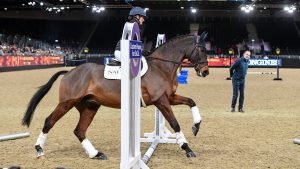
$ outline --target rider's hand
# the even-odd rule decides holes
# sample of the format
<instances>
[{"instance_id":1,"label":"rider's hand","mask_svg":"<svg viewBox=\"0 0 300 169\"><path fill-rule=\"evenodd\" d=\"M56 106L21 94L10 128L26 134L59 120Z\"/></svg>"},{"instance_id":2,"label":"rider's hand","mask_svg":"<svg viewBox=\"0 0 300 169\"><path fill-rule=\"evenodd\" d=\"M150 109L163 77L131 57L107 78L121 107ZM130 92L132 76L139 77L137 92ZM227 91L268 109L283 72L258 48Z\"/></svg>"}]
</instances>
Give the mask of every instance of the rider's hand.
<instances>
[{"instance_id":1,"label":"rider's hand","mask_svg":"<svg viewBox=\"0 0 300 169\"><path fill-rule=\"evenodd\" d=\"M146 50L142 50L142 55L145 57L150 55L150 52Z\"/></svg>"}]
</instances>

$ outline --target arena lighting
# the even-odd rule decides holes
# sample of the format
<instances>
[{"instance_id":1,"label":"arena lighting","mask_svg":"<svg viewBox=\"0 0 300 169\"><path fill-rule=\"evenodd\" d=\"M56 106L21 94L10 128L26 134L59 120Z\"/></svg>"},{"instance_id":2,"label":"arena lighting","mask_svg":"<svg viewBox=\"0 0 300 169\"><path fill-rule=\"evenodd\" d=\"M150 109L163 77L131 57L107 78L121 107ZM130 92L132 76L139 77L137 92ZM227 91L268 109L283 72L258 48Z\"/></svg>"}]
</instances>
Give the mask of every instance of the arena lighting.
<instances>
[{"instance_id":1,"label":"arena lighting","mask_svg":"<svg viewBox=\"0 0 300 169\"><path fill-rule=\"evenodd\" d=\"M241 9L243 11L246 13L248 13L254 10L253 6L254 8L254 5L244 5L246 6L242 6Z\"/></svg>"},{"instance_id":2,"label":"arena lighting","mask_svg":"<svg viewBox=\"0 0 300 169\"><path fill-rule=\"evenodd\" d=\"M191 12L194 13L198 12L197 11L197 9L193 8L191 8Z\"/></svg>"},{"instance_id":3,"label":"arena lighting","mask_svg":"<svg viewBox=\"0 0 300 169\"><path fill-rule=\"evenodd\" d=\"M183 6L180 7L183 11L184 7Z\"/></svg>"},{"instance_id":4,"label":"arena lighting","mask_svg":"<svg viewBox=\"0 0 300 169\"><path fill-rule=\"evenodd\" d=\"M293 5L288 6L284 7L284 10L288 12L289 13L293 13L296 9L297 8Z\"/></svg>"},{"instance_id":5,"label":"arena lighting","mask_svg":"<svg viewBox=\"0 0 300 169\"><path fill-rule=\"evenodd\" d=\"M35 6L36 4L37 3L33 1L32 3L31 1L27 3L29 4L27 5Z\"/></svg>"},{"instance_id":6,"label":"arena lighting","mask_svg":"<svg viewBox=\"0 0 300 169\"><path fill-rule=\"evenodd\" d=\"M42 2L40 2L40 6L43 6L45 4Z\"/></svg>"},{"instance_id":7,"label":"arena lighting","mask_svg":"<svg viewBox=\"0 0 300 169\"><path fill-rule=\"evenodd\" d=\"M92 8L92 12L95 13L93 12L99 13L105 10L105 7L99 7L94 5Z\"/></svg>"}]
</instances>

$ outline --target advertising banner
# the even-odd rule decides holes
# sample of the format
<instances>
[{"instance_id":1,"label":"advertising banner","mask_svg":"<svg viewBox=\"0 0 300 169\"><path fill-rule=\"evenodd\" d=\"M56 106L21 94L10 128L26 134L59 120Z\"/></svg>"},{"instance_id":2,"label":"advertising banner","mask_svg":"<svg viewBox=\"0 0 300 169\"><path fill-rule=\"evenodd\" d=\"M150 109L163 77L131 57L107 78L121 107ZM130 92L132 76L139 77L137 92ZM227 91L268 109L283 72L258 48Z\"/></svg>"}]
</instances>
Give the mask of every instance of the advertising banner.
<instances>
[{"instance_id":1,"label":"advertising banner","mask_svg":"<svg viewBox=\"0 0 300 169\"><path fill-rule=\"evenodd\" d=\"M282 59L277 59L279 60L275 59L250 59L249 62L250 60L249 66L254 67L261 67L259 66L268 67L276 67L278 65L280 68L282 65Z\"/></svg>"},{"instance_id":2,"label":"advertising banner","mask_svg":"<svg viewBox=\"0 0 300 169\"><path fill-rule=\"evenodd\" d=\"M230 58L208 58L208 65L214 67L219 67L219 66L221 67L228 66L226 67L230 66ZM233 64L237 58L232 58L231 60L231 64Z\"/></svg>"},{"instance_id":3,"label":"advertising banner","mask_svg":"<svg viewBox=\"0 0 300 169\"><path fill-rule=\"evenodd\" d=\"M60 64L64 64L64 57L62 56L0 56L0 68L3 67L17 67L26 66L45 65L51 65Z\"/></svg>"}]
</instances>

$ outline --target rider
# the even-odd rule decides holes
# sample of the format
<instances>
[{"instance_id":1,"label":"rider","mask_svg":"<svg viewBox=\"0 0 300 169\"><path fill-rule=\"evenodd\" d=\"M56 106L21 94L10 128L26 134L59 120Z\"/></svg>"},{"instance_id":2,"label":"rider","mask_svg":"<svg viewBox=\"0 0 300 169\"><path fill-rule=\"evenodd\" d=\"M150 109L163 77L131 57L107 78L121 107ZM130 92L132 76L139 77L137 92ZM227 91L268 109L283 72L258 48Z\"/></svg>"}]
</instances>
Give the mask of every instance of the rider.
<instances>
[{"instance_id":1,"label":"rider","mask_svg":"<svg viewBox=\"0 0 300 169\"><path fill-rule=\"evenodd\" d=\"M146 13L144 9L140 7L133 7L130 11L129 13L128 22L133 23L135 22L138 23L140 30L140 34L141 34L142 26L146 18L147 18ZM120 50L120 41L118 41L118 42L115 49L114 54L115 58L119 61L121 61ZM143 56L147 55L150 53L147 51L143 50L142 53ZM139 35L141 36L143 35Z\"/></svg>"}]
</instances>

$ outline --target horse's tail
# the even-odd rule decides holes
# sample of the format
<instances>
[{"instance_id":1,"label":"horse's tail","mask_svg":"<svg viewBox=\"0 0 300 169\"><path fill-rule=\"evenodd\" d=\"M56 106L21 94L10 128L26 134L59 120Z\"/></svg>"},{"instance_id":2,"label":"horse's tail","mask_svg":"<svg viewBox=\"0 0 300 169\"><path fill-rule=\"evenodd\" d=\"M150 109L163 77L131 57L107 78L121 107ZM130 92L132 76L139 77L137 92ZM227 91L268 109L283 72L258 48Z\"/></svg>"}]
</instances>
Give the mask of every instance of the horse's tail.
<instances>
[{"instance_id":1,"label":"horse's tail","mask_svg":"<svg viewBox=\"0 0 300 169\"><path fill-rule=\"evenodd\" d=\"M46 84L40 87L39 89L31 99L28 105L27 109L25 113L22 121L22 125L27 125L29 128L30 122L31 124L32 117L37 106L42 99L48 92L51 88L53 84L57 79L60 75L67 73L69 71L60 71L56 73L55 73Z\"/></svg>"}]
</instances>

